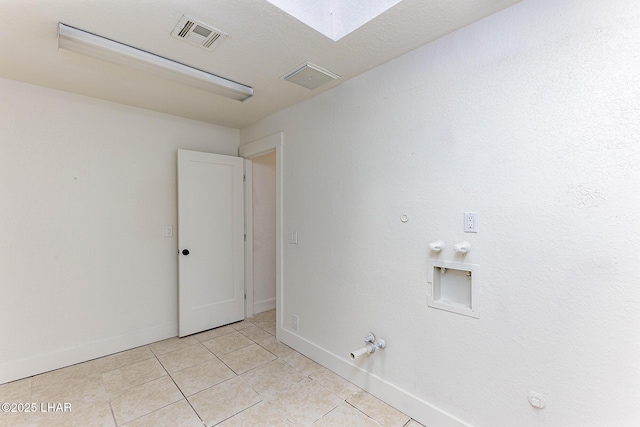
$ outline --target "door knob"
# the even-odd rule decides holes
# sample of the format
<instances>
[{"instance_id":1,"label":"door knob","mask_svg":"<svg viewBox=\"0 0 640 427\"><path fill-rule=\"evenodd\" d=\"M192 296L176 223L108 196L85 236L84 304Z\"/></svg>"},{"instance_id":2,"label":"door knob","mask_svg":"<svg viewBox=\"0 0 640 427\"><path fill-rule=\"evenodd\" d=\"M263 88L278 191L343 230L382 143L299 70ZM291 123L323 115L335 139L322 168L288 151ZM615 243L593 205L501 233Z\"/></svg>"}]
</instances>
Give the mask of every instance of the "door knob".
<instances>
[{"instance_id":1,"label":"door knob","mask_svg":"<svg viewBox=\"0 0 640 427\"><path fill-rule=\"evenodd\" d=\"M189 253L190 253L188 249L184 249L182 252L183 255L189 255Z\"/></svg>"}]
</instances>

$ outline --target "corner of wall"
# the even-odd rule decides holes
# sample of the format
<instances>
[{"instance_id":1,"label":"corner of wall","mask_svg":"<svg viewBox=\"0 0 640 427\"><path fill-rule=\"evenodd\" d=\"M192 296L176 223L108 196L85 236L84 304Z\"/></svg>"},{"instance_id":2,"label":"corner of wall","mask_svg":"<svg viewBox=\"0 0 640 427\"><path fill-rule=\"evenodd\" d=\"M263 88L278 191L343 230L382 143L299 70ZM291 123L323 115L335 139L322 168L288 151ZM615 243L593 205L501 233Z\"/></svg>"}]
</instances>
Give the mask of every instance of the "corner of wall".
<instances>
[{"instance_id":1,"label":"corner of wall","mask_svg":"<svg viewBox=\"0 0 640 427\"><path fill-rule=\"evenodd\" d=\"M346 380L360 387L369 393L388 403L424 425L443 427L473 427L448 413L394 385L382 378L352 364L345 359L283 328L279 328L278 340L334 372Z\"/></svg>"}]
</instances>

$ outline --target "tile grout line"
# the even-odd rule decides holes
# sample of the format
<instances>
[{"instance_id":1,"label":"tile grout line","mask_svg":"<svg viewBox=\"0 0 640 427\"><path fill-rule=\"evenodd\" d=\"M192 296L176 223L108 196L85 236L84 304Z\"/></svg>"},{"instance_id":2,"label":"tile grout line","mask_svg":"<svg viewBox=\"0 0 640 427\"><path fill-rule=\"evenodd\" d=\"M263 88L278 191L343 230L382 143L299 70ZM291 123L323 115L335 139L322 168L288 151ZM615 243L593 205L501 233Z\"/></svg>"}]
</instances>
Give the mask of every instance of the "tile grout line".
<instances>
[{"instance_id":1,"label":"tile grout line","mask_svg":"<svg viewBox=\"0 0 640 427\"><path fill-rule=\"evenodd\" d=\"M316 384L320 387L325 390L332 395L340 399L341 403L330 409L325 413L312 422L314 423L318 421L326 416L333 411L343 403L347 403L346 400L339 396L338 396L326 387L311 377L311 374L306 374L298 369L294 366L281 357L270 352L260 344L248 336L246 337L250 339L256 344L267 351L275 356L277 358L267 363L279 360L287 364L299 373L306 379ZM281 415L291 423L295 423L295 421L290 419L287 414L282 412L278 410ZM267 364L263 364L252 369L247 372L257 369ZM245 410L241 411L234 415L228 418L230 418L245 411L250 408L246 408ZM260 393L248 384L256 393L260 395ZM295 350L292 350L304 357L307 357L300 353ZM268 399L263 396L263 401L266 401L268 404ZM293 386L295 384L292 384L285 388L285 390ZM280 390L273 395L280 393L284 390ZM371 419L375 422L376 421L364 414L366 416ZM264 331L271 335L268 331ZM258 329L265 330L260 328ZM256 405L252 405L252 407Z\"/></svg>"},{"instance_id":2,"label":"tile grout line","mask_svg":"<svg viewBox=\"0 0 640 427\"><path fill-rule=\"evenodd\" d=\"M113 413L113 409L111 405L111 395L109 398L109 403L112 413L116 427L120 427L144 417L150 415L178 402L179 400L168 404L154 410L150 412L128 421L121 425L118 424ZM190 406L201 421L205 424L199 415L191 405L191 404L180 388L178 386L173 378L166 368L157 357L154 352L154 356L159 364L160 364L165 371L167 376L169 377L185 400ZM150 380L124 390L128 390L130 389L165 377L163 376Z\"/></svg>"},{"instance_id":3,"label":"tile grout line","mask_svg":"<svg viewBox=\"0 0 640 427\"><path fill-rule=\"evenodd\" d=\"M280 343L274 335L267 330L273 322L262 318L256 319L255 317L237 323L242 325L242 327L230 325L230 328L220 335L206 340L201 340L194 335L206 333L206 331L193 335L195 343L161 354L156 354L164 349L169 348L175 345L180 345L179 340L164 346L157 346L155 352L152 346L156 343L151 343L146 345L137 347L133 350L144 347L148 348L149 356L141 360L133 361L105 372L99 366L108 366L108 364L98 364L90 366L98 376L99 380L106 392L104 375L117 370L126 368L132 365L153 359L161 366L165 374L130 387L112 392L107 392L108 406L114 426L121 426L116 420L113 403L113 399L117 398L119 394L134 387L141 386L168 376L182 397L175 401L167 404L150 412L128 421L121 425L126 425L147 416L155 413L184 399L195 414L197 418L203 426L206 427L206 423L195 409L190 400L179 386L173 376L183 371L192 367L201 365L212 360L216 360L234 375L230 378L226 379L204 389L192 394L191 396L221 384L232 379L238 378L260 398L260 400L220 421L216 422L217 425L243 413L248 410L260 404L270 404L274 396L295 385L295 383L290 384L283 389L275 391L267 395L261 393L255 388L258 384L253 386L242 376L248 373L259 370L267 365L275 362L282 363L294 370L304 379L311 382L321 389L338 399L339 403L335 406L328 410L313 421L314 423L326 417L338 408L345 404L370 420L376 425L380 426L381 424L378 420L365 413L363 409L358 408L348 401L356 392L348 394L344 399L345 391L350 392L349 388L346 389L338 384L334 384L329 377L322 375L312 379L312 375L320 371L310 370L314 367L307 363L309 361L317 363L300 352L285 345L292 352L281 350ZM214 357L212 358L183 368L170 374L168 370L159 358L177 351L194 347L200 343ZM219 357L240 350L255 344L257 350L259 349L271 355L273 359L255 366L244 372L238 373L234 370L224 361ZM219 356L211 349L204 344L204 342L229 335L236 332L248 340L250 344L223 354ZM34 380L35 376L31 376L29 382L28 391L32 401L35 384ZM278 414L291 423L296 424L288 415L279 408L275 408ZM412 424L414 418L408 417L408 419L401 427L407 427ZM354 384L346 379L339 376L337 376L347 383ZM92 361L87 361L69 366L81 365ZM110 355L99 358L93 360L97 360L109 357ZM194 424L197 419L193 418ZM422 425L416 423L417 427ZM266 346L274 350L269 350ZM255 360L263 360L259 358Z\"/></svg>"},{"instance_id":4,"label":"tile grout line","mask_svg":"<svg viewBox=\"0 0 640 427\"><path fill-rule=\"evenodd\" d=\"M263 402L265 401L263 400L259 401L254 404L220 421L212 426L212 427L223 423L228 420L246 411Z\"/></svg>"},{"instance_id":5,"label":"tile grout line","mask_svg":"<svg viewBox=\"0 0 640 427\"><path fill-rule=\"evenodd\" d=\"M108 403L111 415L113 422L114 427L118 427L118 423L115 417L115 414L113 409L112 402L111 393L107 391L106 386L103 375L105 374L101 371L101 370L94 366L95 371L99 375L100 381L104 390L108 397ZM95 360L99 360L97 359L92 359Z\"/></svg>"},{"instance_id":6,"label":"tile grout line","mask_svg":"<svg viewBox=\"0 0 640 427\"><path fill-rule=\"evenodd\" d=\"M256 393L261 399L260 401L232 415L226 419L221 421L217 424L219 424L231 418L236 416L249 409L265 401L264 395L262 395L243 379L240 374L237 373L228 365L221 359L220 359L223 364L233 372L236 376L238 378ZM253 344L249 344L249 345L241 348L245 348L251 345L255 344L267 351L264 347L260 346L255 340L242 333L242 330L249 328L244 328L240 330L235 330L243 336L252 341ZM253 368L248 371L241 373L244 374L265 365L265 364ZM279 357L268 352L277 358L273 360L275 360ZM241 349L237 349L236 351ZM232 352L228 352L227 354Z\"/></svg>"},{"instance_id":7,"label":"tile grout line","mask_svg":"<svg viewBox=\"0 0 640 427\"><path fill-rule=\"evenodd\" d=\"M384 425L380 423L375 419L368 414L364 412L360 409L356 407L351 403L346 400L349 398L345 399L345 403L349 405L354 409L359 412L378 425L382 426ZM411 419L401 426L402 427L406 427L407 424L411 422Z\"/></svg>"},{"instance_id":8,"label":"tile grout line","mask_svg":"<svg viewBox=\"0 0 640 427\"><path fill-rule=\"evenodd\" d=\"M238 378L256 393L261 399L260 401L238 412L215 424L218 425L240 414L261 403L265 402L269 403L267 397L263 395L250 384L241 376L249 372L253 371L262 367L269 363L280 360L288 364L288 363L278 355L274 354L250 337L242 333L242 331L251 327L249 327L238 330L234 330L253 342L245 347L243 347L224 354L228 354L242 349L254 344L275 357L275 359L263 364L257 366L241 374L236 373L232 368L216 355L222 363L234 373L236 378ZM278 413L290 422L294 422L288 418L286 414L278 410ZM272 336L269 332L248 321L248 322ZM308 376L297 370L294 366L288 365L302 374L305 378L309 378Z\"/></svg>"},{"instance_id":9,"label":"tile grout line","mask_svg":"<svg viewBox=\"0 0 640 427\"><path fill-rule=\"evenodd\" d=\"M115 420L115 416L112 405L111 398L109 398L109 406L114 425L114 426L118 427L118 424L116 418Z\"/></svg>"},{"instance_id":10,"label":"tile grout line","mask_svg":"<svg viewBox=\"0 0 640 427\"><path fill-rule=\"evenodd\" d=\"M226 363L217 355L210 349L201 341L196 338L199 344L206 348L211 354L232 372L236 375L233 378L238 378L249 387L258 395L261 397L261 400L248 408L246 408L232 415L224 420L221 420L220 423L216 423L216 425L221 423L235 416L260 403L264 401L264 397L259 393L249 384L237 373ZM166 368L158 358L158 361L171 379L182 395L191 408L198 417L202 423L206 426L206 422L202 418L195 409L192 404L184 393L175 381L171 373L168 372ZM230 352L236 351L249 346L255 344L263 348L262 346L261 346L251 338L244 335L241 331L234 328L234 332L238 332L243 336L252 341L253 343L239 349L234 350L225 354L232 353ZM231 378L226 380L199 391L198 393L216 386L227 381L233 379ZM174 372L174 374L180 372L185 369L190 368L188 367L178 371ZM220 337L228 335L233 332L230 332L226 334L220 335ZM259 367L255 367L246 372L248 372ZM273 355L277 359L278 359L278 355ZM158 357L154 352L154 355L157 359ZM199 364L205 363L208 361L204 361ZM219 337L215 337L211 339L219 338ZM269 351L266 348L265 351ZM188 346L187 348L193 346ZM196 364L195 366L200 365ZM192 345L195 346L196 344ZM273 353L268 352L271 354ZM210 340L205 340L208 341ZM174 350L177 351L179 350Z\"/></svg>"},{"instance_id":11,"label":"tile grout line","mask_svg":"<svg viewBox=\"0 0 640 427\"><path fill-rule=\"evenodd\" d=\"M196 415L200 420L205 427L206 427L206 423L205 422L195 409L187 397L175 381L171 374L168 374L174 384L183 397L184 399L188 404ZM206 362L201 362L204 363Z\"/></svg>"}]
</instances>

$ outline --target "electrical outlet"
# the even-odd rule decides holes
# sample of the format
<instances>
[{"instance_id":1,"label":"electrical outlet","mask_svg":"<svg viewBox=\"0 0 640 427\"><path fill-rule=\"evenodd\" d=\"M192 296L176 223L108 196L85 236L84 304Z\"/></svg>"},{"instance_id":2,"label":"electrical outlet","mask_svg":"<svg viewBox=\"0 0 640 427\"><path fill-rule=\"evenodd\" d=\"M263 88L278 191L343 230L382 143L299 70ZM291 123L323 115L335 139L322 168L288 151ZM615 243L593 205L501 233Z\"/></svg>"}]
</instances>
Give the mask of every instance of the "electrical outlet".
<instances>
[{"instance_id":1,"label":"electrical outlet","mask_svg":"<svg viewBox=\"0 0 640 427\"><path fill-rule=\"evenodd\" d=\"M298 235L297 231L290 231L289 233L288 242L291 244L298 244Z\"/></svg>"},{"instance_id":2,"label":"electrical outlet","mask_svg":"<svg viewBox=\"0 0 640 427\"><path fill-rule=\"evenodd\" d=\"M478 212L464 212L464 233L478 233L479 224L478 223Z\"/></svg>"},{"instance_id":3,"label":"electrical outlet","mask_svg":"<svg viewBox=\"0 0 640 427\"><path fill-rule=\"evenodd\" d=\"M292 329L294 330L298 330L299 328L299 316L294 314L293 316L292 314Z\"/></svg>"},{"instance_id":4,"label":"electrical outlet","mask_svg":"<svg viewBox=\"0 0 640 427\"><path fill-rule=\"evenodd\" d=\"M173 237L173 226L171 225L166 225L164 228L164 238Z\"/></svg>"}]
</instances>

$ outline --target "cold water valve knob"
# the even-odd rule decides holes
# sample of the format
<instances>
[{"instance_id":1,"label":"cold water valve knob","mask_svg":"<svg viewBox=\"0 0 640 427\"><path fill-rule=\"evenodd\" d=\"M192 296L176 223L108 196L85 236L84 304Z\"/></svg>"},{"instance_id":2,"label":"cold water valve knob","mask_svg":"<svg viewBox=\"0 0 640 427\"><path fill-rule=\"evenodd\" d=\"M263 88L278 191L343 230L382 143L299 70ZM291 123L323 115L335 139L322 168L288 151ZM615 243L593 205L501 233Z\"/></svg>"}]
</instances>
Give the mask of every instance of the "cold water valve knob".
<instances>
[{"instance_id":1,"label":"cold water valve knob","mask_svg":"<svg viewBox=\"0 0 640 427\"><path fill-rule=\"evenodd\" d=\"M471 249L471 244L465 240L454 245L454 249L457 253L461 254L465 254L469 252Z\"/></svg>"}]
</instances>

